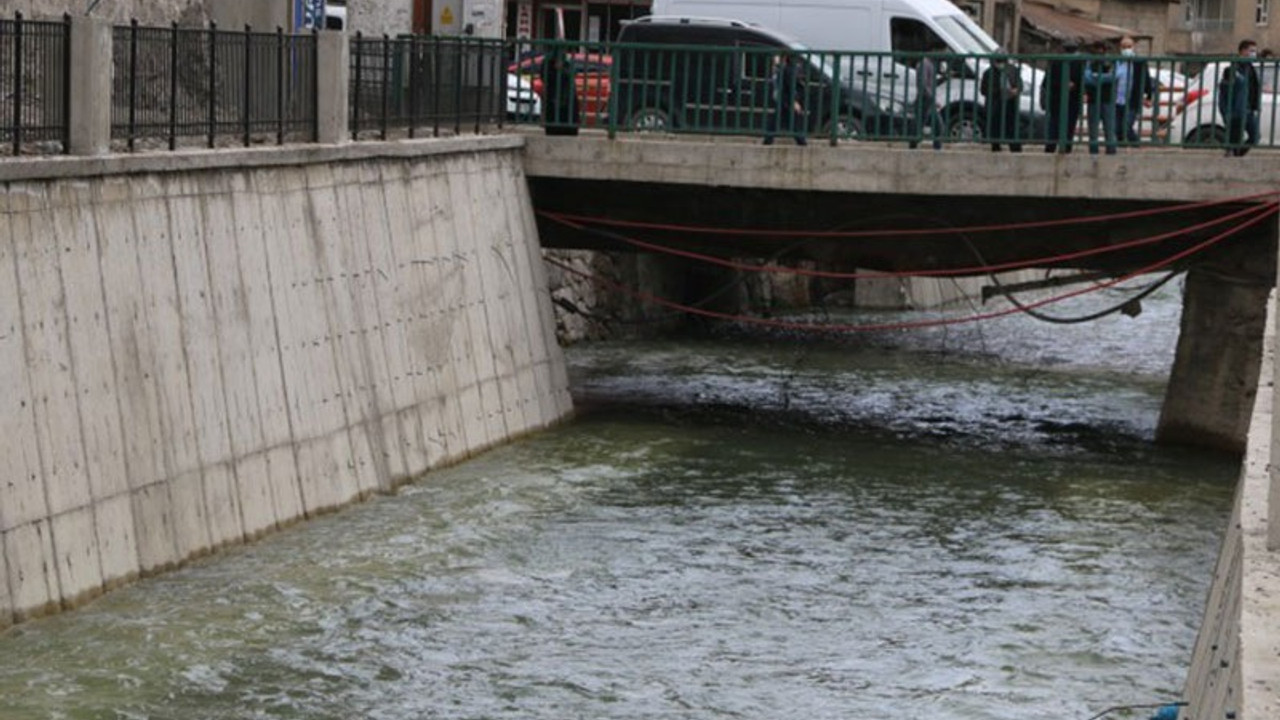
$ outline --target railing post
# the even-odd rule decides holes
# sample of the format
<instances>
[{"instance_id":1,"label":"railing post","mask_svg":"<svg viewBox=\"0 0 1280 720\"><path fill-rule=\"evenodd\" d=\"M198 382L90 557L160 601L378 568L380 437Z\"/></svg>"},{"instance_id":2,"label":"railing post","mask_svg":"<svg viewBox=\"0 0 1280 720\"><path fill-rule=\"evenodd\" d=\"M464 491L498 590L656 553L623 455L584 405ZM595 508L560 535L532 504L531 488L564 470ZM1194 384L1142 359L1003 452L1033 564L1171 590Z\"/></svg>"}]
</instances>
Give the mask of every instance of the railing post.
<instances>
[{"instance_id":1,"label":"railing post","mask_svg":"<svg viewBox=\"0 0 1280 720\"><path fill-rule=\"evenodd\" d=\"M325 144L335 144L347 142L350 138L348 123L350 92L350 47L346 33L326 30L317 32L315 36L316 50L316 141ZM357 122L350 132L358 131L358 113ZM360 36L356 35L356 42L360 42ZM357 64L360 56L357 50Z\"/></svg>"},{"instance_id":2,"label":"railing post","mask_svg":"<svg viewBox=\"0 0 1280 720\"><path fill-rule=\"evenodd\" d=\"M382 36L382 79L381 88L382 86L380 121L380 137L383 141L387 140L390 110L390 88L393 78L391 70L390 38L385 32Z\"/></svg>"},{"instance_id":3,"label":"railing post","mask_svg":"<svg viewBox=\"0 0 1280 720\"><path fill-rule=\"evenodd\" d=\"M217 117L217 102L216 98L217 84L217 22L211 22L208 30L209 54L208 98L207 117L207 144L210 149L215 148Z\"/></svg>"},{"instance_id":4,"label":"railing post","mask_svg":"<svg viewBox=\"0 0 1280 720\"><path fill-rule=\"evenodd\" d=\"M284 143L286 128L286 89L288 85L287 62L288 58L283 30L282 26L277 26L276 33L276 99L277 143L281 145Z\"/></svg>"},{"instance_id":5,"label":"railing post","mask_svg":"<svg viewBox=\"0 0 1280 720\"><path fill-rule=\"evenodd\" d=\"M418 98L417 93L417 86L419 81L417 76L418 56L418 36L412 35L409 40L408 62L409 66L408 75L408 137L412 140L415 136Z\"/></svg>"},{"instance_id":6,"label":"railing post","mask_svg":"<svg viewBox=\"0 0 1280 720\"><path fill-rule=\"evenodd\" d=\"M252 112L251 108L253 99L251 91L252 87L252 74L251 70L252 50L252 30L250 25L246 24L244 28L244 59L242 103L242 125L243 143L247 148L251 143L252 121Z\"/></svg>"},{"instance_id":7,"label":"railing post","mask_svg":"<svg viewBox=\"0 0 1280 720\"><path fill-rule=\"evenodd\" d=\"M15 13L14 38L13 48L14 56L13 134L12 143L14 156L20 154L22 142L23 120L22 109L24 104L23 39L23 16L20 11Z\"/></svg>"},{"instance_id":8,"label":"railing post","mask_svg":"<svg viewBox=\"0 0 1280 720\"><path fill-rule=\"evenodd\" d=\"M110 150L111 112L112 35L110 25L101 19L86 17L73 17L71 21L70 46L70 60L77 69L70 77L68 117L69 124L68 151L76 155L100 155Z\"/></svg>"},{"instance_id":9,"label":"railing post","mask_svg":"<svg viewBox=\"0 0 1280 720\"><path fill-rule=\"evenodd\" d=\"M358 140L360 129L360 114L362 95L363 70L364 42L362 31L357 31L354 43L355 62L354 75L354 82L355 86L352 113L352 140Z\"/></svg>"},{"instance_id":10,"label":"railing post","mask_svg":"<svg viewBox=\"0 0 1280 720\"><path fill-rule=\"evenodd\" d=\"M127 139L128 149L131 153L135 150L136 134L136 122L138 98L138 49L139 23L135 17L130 23L129 76L129 101L127 111Z\"/></svg>"},{"instance_id":11,"label":"railing post","mask_svg":"<svg viewBox=\"0 0 1280 720\"><path fill-rule=\"evenodd\" d=\"M173 151L176 147L178 100L178 71L180 31L176 21L171 24L170 38L168 78L169 82L169 111L168 148Z\"/></svg>"}]
</instances>

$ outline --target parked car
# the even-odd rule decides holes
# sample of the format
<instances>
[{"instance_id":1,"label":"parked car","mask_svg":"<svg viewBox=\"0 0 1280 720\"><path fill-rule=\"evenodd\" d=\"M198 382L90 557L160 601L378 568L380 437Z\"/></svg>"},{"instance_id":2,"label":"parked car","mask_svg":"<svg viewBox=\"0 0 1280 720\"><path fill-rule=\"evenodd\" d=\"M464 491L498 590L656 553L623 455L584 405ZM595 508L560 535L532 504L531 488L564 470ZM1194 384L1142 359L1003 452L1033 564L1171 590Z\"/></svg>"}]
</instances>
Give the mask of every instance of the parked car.
<instances>
[{"instance_id":1,"label":"parked car","mask_svg":"<svg viewBox=\"0 0 1280 720\"><path fill-rule=\"evenodd\" d=\"M515 73L507 72L506 76L505 99L507 119L518 122L529 122L536 121L541 115L541 100L530 81L527 77Z\"/></svg>"},{"instance_id":2,"label":"parked car","mask_svg":"<svg viewBox=\"0 0 1280 720\"><path fill-rule=\"evenodd\" d=\"M588 127L602 125L607 118L611 84L612 58L607 54L596 52L572 52L566 54L566 60L574 78L575 92L582 124ZM524 78L531 86L540 99L546 96L541 72L547 55L545 48L520 57L508 67L508 71Z\"/></svg>"},{"instance_id":3,"label":"parked car","mask_svg":"<svg viewBox=\"0 0 1280 720\"><path fill-rule=\"evenodd\" d=\"M771 87L774 57L782 50L805 59L801 67L807 132L828 135L833 129L838 137L853 138L906 133L911 119L886 93L875 97L848 84L835 93L832 68L836 56L812 52L791 37L755 24L730 19L646 16L624 24L615 47L614 109L621 124L632 130L719 133L745 132L755 134L763 132L767 116L772 112Z\"/></svg>"},{"instance_id":4,"label":"parked car","mask_svg":"<svg viewBox=\"0 0 1280 720\"><path fill-rule=\"evenodd\" d=\"M816 3L811 0L653 0L653 15L704 16L730 18L776 30L813 49L842 52L840 78L855 78L859 91L885 97L891 104L912 107L918 87L914 68L903 58L942 47L957 57L939 64L938 85L934 94L944 105L941 114L951 139L980 140L985 128L985 99L979 91L979 82L994 57L1006 54L1004 49L951 0L837 0ZM1035 103L1032 91L1021 94L1018 133L1025 138L1043 137L1045 114ZM1030 65L1017 64L1024 89L1039 88L1044 74Z\"/></svg>"},{"instance_id":5,"label":"parked car","mask_svg":"<svg viewBox=\"0 0 1280 720\"><path fill-rule=\"evenodd\" d=\"M1207 64L1196 77L1189 78L1187 94L1188 101L1182 112L1172 119L1170 133L1172 141L1187 146L1220 146L1227 141L1227 130L1225 122L1218 110L1217 96L1217 86L1224 70L1233 62L1224 60ZM1280 100L1274 76L1274 67L1258 67L1262 89L1259 118L1260 143L1264 145L1276 145L1280 139L1280 129L1277 125L1276 105Z\"/></svg>"}]
</instances>

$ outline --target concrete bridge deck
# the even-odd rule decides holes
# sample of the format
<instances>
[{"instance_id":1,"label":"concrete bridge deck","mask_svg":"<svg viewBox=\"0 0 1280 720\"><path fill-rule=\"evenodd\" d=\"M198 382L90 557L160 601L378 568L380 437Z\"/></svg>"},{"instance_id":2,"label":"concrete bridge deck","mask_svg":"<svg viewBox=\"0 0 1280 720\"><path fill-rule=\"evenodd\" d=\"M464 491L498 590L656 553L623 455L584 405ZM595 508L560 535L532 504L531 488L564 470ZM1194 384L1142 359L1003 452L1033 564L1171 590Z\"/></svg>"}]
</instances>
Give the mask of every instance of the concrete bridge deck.
<instances>
[{"instance_id":1,"label":"concrete bridge deck","mask_svg":"<svg viewBox=\"0 0 1280 720\"><path fill-rule=\"evenodd\" d=\"M705 227L761 229L856 230L944 229L1048 221L1166 208L1182 204L1244 198L1248 201L1103 223L1058 225L1021 233L969 233L959 243L954 233L904 240L900 237L802 238L787 250L789 255L841 266L904 271L974 267L976 255L991 263L1015 262L1102 247L1138 238L1181 231L1254 203L1275 200L1280 155L1258 153L1244 158L1226 158L1210 151L1145 148L1113 156L994 153L979 146L910 151L880 143L765 147L739 139L609 139L603 134L588 133L576 138L526 135L525 166L544 247L631 250L624 241L550 221L548 212ZM692 251L729 256L774 257L780 248L777 239L746 236L721 237L629 227L627 236ZM1230 223L1124 252L1089 255L1068 266L1110 271L1138 269L1223 231ZM1256 273L1260 282L1273 283L1272 263L1258 263L1253 253L1274 251L1275 223L1262 223L1240 233L1230 244L1248 246L1241 257L1217 256L1213 261L1231 274Z\"/></svg>"}]
</instances>

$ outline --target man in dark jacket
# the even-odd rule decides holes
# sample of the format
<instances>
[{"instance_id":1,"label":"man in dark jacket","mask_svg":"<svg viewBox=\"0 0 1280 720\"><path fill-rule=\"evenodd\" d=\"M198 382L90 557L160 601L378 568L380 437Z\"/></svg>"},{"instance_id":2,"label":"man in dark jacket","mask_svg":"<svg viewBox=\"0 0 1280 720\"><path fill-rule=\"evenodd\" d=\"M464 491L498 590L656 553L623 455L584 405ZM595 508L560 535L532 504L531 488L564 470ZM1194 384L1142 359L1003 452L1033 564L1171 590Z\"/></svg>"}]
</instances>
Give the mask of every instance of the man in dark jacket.
<instances>
[{"instance_id":1,"label":"man in dark jacket","mask_svg":"<svg viewBox=\"0 0 1280 720\"><path fill-rule=\"evenodd\" d=\"M1069 56L1055 59L1050 61L1041 89L1041 105L1047 112L1045 153L1059 152L1071 153L1082 107L1084 64L1079 56L1077 41L1070 40L1063 44L1063 52Z\"/></svg>"},{"instance_id":2,"label":"man in dark jacket","mask_svg":"<svg viewBox=\"0 0 1280 720\"><path fill-rule=\"evenodd\" d=\"M1120 129L1118 133L1127 143L1139 143L1140 136L1135 126L1143 108L1156 98L1157 84L1149 72L1147 62L1136 57L1135 43L1133 37L1125 36L1120 40L1120 53L1124 58L1115 64L1116 80L1116 118Z\"/></svg>"},{"instance_id":3,"label":"man in dark jacket","mask_svg":"<svg viewBox=\"0 0 1280 720\"><path fill-rule=\"evenodd\" d=\"M1019 104L1022 91L1021 74L1017 66L1002 55L992 57L991 66L982 75L979 89L985 99L985 132L994 152L999 152L1003 143L1008 143L1011 152L1021 152L1019 120Z\"/></svg>"},{"instance_id":4,"label":"man in dark jacket","mask_svg":"<svg viewBox=\"0 0 1280 720\"><path fill-rule=\"evenodd\" d=\"M1258 143L1260 133L1259 120L1261 85L1254 63L1257 53L1257 46L1254 41L1245 39L1239 43L1238 50L1241 60L1233 62L1224 70L1216 91L1218 108L1227 126L1228 134L1226 156L1245 156L1250 147ZM1247 133L1247 143L1241 143L1241 135Z\"/></svg>"},{"instance_id":5,"label":"man in dark jacket","mask_svg":"<svg viewBox=\"0 0 1280 720\"><path fill-rule=\"evenodd\" d=\"M799 69L799 58L794 53L787 51L776 57L770 90L772 107L766 118L766 124L763 145L772 145L776 134L780 131L793 136L797 145L807 145L804 109L802 102L803 93L802 80Z\"/></svg>"},{"instance_id":6,"label":"man in dark jacket","mask_svg":"<svg viewBox=\"0 0 1280 720\"><path fill-rule=\"evenodd\" d=\"M575 76L565 56L565 50L559 46L549 49L543 60L541 73L544 127L546 135L578 135L579 113Z\"/></svg>"}]
</instances>

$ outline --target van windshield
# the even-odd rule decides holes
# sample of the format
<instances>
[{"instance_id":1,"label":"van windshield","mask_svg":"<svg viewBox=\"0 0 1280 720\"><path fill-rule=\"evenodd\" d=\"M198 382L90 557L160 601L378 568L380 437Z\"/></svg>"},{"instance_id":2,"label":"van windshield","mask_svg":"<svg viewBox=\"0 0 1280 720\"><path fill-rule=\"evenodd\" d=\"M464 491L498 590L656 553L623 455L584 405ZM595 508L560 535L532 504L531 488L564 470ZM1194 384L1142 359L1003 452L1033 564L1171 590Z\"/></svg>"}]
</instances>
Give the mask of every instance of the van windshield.
<instances>
[{"instance_id":1,"label":"van windshield","mask_svg":"<svg viewBox=\"0 0 1280 720\"><path fill-rule=\"evenodd\" d=\"M985 54L994 52L999 49L999 45L979 27L974 24L967 16L961 14L938 16L934 18L935 23L944 31L947 37L955 43L955 50L962 53Z\"/></svg>"}]
</instances>

